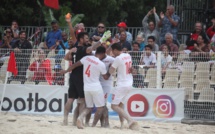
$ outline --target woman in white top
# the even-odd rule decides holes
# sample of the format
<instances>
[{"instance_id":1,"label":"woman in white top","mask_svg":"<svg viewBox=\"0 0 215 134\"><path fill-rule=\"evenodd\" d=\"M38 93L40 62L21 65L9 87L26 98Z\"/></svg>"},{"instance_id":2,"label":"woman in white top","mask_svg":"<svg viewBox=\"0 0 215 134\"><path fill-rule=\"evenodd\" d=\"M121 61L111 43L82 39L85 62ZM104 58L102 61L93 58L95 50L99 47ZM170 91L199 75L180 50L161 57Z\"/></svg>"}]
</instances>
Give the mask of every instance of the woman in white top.
<instances>
[{"instance_id":1,"label":"woman in white top","mask_svg":"<svg viewBox=\"0 0 215 134\"><path fill-rule=\"evenodd\" d=\"M170 65L172 61L172 57L169 55L170 49L170 47L166 45L165 45L162 50L161 62L162 70L162 74L165 74L166 70L166 69L170 68Z\"/></svg>"}]
</instances>

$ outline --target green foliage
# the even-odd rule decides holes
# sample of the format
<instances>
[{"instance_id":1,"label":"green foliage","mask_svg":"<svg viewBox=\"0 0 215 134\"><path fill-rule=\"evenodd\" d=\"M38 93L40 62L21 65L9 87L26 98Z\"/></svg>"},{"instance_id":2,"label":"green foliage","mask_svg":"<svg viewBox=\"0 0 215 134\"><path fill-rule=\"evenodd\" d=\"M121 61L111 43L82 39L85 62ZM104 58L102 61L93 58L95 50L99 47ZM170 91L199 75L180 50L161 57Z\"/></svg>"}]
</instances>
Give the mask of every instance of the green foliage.
<instances>
[{"instance_id":1,"label":"green foliage","mask_svg":"<svg viewBox=\"0 0 215 134\"><path fill-rule=\"evenodd\" d=\"M129 26L141 26L141 22L143 18L147 13L151 9L155 6L158 14L162 11L165 11L166 5L166 0L144 0L140 1L134 0L71 0L59 0L60 8L59 10L50 9L44 5L44 0L1 0L0 5L0 19L1 17L0 25L10 25L11 21L15 19L19 22L20 25L36 25L34 26L43 25L50 25L51 20L56 19L59 21L60 26L66 26L65 18L64 17L68 12L72 13L74 21L72 20L74 24L82 21L87 26L96 26L100 22L104 22L108 26L116 26L117 23L121 21L126 21ZM153 16L150 18L153 19Z\"/></svg>"}]
</instances>

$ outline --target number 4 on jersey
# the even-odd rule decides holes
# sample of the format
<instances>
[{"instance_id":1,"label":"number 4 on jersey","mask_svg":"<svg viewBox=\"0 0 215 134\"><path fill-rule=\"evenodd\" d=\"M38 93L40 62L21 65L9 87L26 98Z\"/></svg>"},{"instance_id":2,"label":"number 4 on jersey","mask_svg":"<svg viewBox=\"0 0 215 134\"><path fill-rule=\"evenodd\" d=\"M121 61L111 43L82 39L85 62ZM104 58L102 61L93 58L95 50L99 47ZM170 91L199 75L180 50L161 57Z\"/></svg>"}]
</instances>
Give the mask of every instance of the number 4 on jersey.
<instances>
[{"instance_id":1,"label":"number 4 on jersey","mask_svg":"<svg viewBox=\"0 0 215 134\"><path fill-rule=\"evenodd\" d=\"M88 65L87 69L86 69L85 73L89 78L90 76L90 66L92 65Z\"/></svg>"}]
</instances>

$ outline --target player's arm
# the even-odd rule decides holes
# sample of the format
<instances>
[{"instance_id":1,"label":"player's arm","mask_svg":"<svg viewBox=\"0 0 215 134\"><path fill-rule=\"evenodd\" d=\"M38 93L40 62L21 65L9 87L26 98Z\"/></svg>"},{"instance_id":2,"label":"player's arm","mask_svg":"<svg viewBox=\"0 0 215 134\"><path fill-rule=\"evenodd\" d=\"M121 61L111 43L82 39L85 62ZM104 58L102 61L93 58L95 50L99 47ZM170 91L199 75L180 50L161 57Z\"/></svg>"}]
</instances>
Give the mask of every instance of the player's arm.
<instances>
[{"instance_id":1,"label":"player's arm","mask_svg":"<svg viewBox=\"0 0 215 134\"><path fill-rule=\"evenodd\" d=\"M66 70L63 70L59 72L62 74L66 74L64 73L70 72L74 69L80 66L82 66L82 63L79 61L75 63Z\"/></svg>"},{"instance_id":2,"label":"player's arm","mask_svg":"<svg viewBox=\"0 0 215 134\"><path fill-rule=\"evenodd\" d=\"M108 71L106 74L102 75L105 80L108 80L110 76L110 73Z\"/></svg>"},{"instance_id":3,"label":"player's arm","mask_svg":"<svg viewBox=\"0 0 215 134\"><path fill-rule=\"evenodd\" d=\"M109 74L113 74L114 73L116 69L115 68L111 66L109 69Z\"/></svg>"},{"instance_id":4,"label":"player's arm","mask_svg":"<svg viewBox=\"0 0 215 134\"><path fill-rule=\"evenodd\" d=\"M65 55L64 59L67 60L67 61L72 60L72 53L76 52L77 50L77 48L74 48L70 49L68 53Z\"/></svg>"},{"instance_id":5,"label":"player's arm","mask_svg":"<svg viewBox=\"0 0 215 134\"><path fill-rule=\"evenodd\" d=\"M98 47L109 38L111 37L111 33L109 30L105 32L102 37L98 42L94 42L91 47L88 47L86 51L86 53L90 54L90 53Z\"/></svg>"}]
</instances>

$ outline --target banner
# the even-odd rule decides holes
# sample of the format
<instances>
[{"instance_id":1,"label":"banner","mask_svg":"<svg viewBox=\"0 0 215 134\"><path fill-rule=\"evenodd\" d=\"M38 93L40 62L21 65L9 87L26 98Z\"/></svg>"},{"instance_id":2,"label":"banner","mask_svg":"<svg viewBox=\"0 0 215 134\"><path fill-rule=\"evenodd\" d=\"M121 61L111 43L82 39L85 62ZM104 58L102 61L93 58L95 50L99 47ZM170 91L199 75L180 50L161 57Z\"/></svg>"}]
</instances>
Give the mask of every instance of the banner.
<instances>
[{"instance_id":1,"label":"banner","mask_svg":"<svg viewBox=\"0 0 215 134\"><path fill-rule=\"evenodd\" d=\"M169 121L180 121L184 116L184 90L182 89L132 89L130 93L124 98L125 109L128 114L135 119L140 120L146 120ZM67 95L68 87L61 86L39 85L18 85L8 84L6 89L6 93L4 98L3 107L2 111L18 112L22 113L37 114L56 114L63 115L64 105L67 100ZM118 114L111 109L111 94L108 98L107 106L109 110L109 114L111 118L118 118ZM4 85L0 85L0 94L2 91ZM75 101L73 107L77 106Z\"/></svg>"},{"instance_id":2,"label":"banner","mask_svg":"<svg viewBox=\"0 0 215 134\"><path fill-rule=\"evenodd\" d=\"M135 119L163 121L180 121L183 117L184 119L184 89L141 89L143 90L137 89L133 89L127 96L124 103L125 105L125 109L129 115Z\"/></svg>"}]
</instances>

